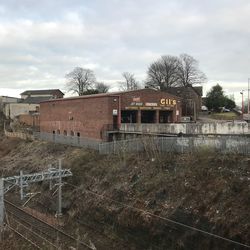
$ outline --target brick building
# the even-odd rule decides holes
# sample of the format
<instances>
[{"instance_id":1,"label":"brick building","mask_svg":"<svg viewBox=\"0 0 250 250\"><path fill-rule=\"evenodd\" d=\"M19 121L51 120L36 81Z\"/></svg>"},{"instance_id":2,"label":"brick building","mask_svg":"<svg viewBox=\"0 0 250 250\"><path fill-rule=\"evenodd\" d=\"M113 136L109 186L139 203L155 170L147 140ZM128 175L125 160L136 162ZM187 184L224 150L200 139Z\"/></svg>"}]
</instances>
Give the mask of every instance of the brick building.
<instances>
[{"instance_id":1,"label":"brick building","mask_svg":"<svg viewBox=\"0 0 250 250\"><path fill-rule=\"evenodd\" d=\"M181 118L181 98L167 93L149 89L140 89L142 90L137 90L113 93L98 94L92 95L52 100L45 101L40 104L40 131L42 132L83 137L99 140L104 140L108 139L103 136L104 131L119 129L121 123L168 123L179 122Z\"/></svg>"},{"instance_id":2,"label":"brick building","mask_svg":"<svg viewBox=\"0 0 250 250\"><path fill-rule=\"evenodd\" d=\"M186 116L191 117L191 120L196 121L200 111L201 113L202 102L203 88L200 86L194 86L196 87L191 86L187 86L185 87L171 87L166 89L167 92L180 97L182 98L182 116Z\"/></svg>"}]
</instances>

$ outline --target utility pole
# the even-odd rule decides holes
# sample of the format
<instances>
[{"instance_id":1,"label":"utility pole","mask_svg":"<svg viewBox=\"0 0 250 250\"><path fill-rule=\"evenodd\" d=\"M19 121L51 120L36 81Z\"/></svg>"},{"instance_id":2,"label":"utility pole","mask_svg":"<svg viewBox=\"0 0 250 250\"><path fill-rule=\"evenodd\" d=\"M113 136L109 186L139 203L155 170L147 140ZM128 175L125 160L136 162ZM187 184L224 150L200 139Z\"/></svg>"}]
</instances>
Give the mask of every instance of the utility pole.
<instances>
[{"instance_id":1,"label":"utility pole","mask_svg":"<svg viewBox=\"0 0 250 250\"><path fill-rule=\"evenodd\" d=\"M58 184L59 185L58 188L58 211L57 215L59 218L62 214L62 178L61 173L62 165L62 161L63 160L59 159L59 170L58 168L59 173Z\"/></svg>"},{"instance_id":2,"label":"utility pole","mask_svg":"<svg viewBox=\"0 0 250 250\"><path fill-rule=\"evenodd\" d=\"M248 78L248 114L250 114L250 101L249 99L250 95L249 97L250 85L250 78Z\"/></svg>"},{"instance_id":3,"label":"utility pole","mask_svg":"<svg viewBox=\"0 0 250 250\"><path fill-rule=\"evenodd\" d=\"M196 123L197 119L197 115L196 108L196 104L193 100L192 102L193 102L194 116L194 120Z\"/></svg>"},{"instance_id":4,"label":"utility pole","mask_svg":"<svg viewBox=\"0 0 250 250\"><path fill-rule=\"evenodd\" d=\"M243 89L240 93L242 96L242 116L243 118L244 110L244 100L243 91L244 91Z\"/></svg>"}]
</instances>

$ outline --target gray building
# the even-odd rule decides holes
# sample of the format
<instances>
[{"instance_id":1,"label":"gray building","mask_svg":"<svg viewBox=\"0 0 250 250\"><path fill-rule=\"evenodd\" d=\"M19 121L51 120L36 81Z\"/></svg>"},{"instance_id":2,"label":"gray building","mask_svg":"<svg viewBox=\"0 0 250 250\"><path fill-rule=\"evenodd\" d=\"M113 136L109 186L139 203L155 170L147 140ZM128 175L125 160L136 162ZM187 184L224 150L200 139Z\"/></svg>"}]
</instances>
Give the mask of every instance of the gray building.
<instances>
[{"instance_id":1,"label":"gray building","mask_svg":"<svg viewBox=\"0 0 250 250\"><path fill-rule=\"evenodd\" d=\"M0 96L0 112L3 112L4 108L5 105L9 103L17 103L21 100L20 98L5 96Z\"/></svg>"},{"instance_id":2,"label":"gray building","mask_svg":"<svg viewBox=\"0 0 250 250\"><path fill-rule=\"evenodd\" d=\"M6 97L2 98L2 110L6 117L12 119L24 114L27 115L34 112L38 112L39 111L40 103L44 101L52 99L63 98L64 94L63 92L62 92L58 89L47 89L43 90L28 90L21 93L21 98Z\"/></svg>"}]
</instances>

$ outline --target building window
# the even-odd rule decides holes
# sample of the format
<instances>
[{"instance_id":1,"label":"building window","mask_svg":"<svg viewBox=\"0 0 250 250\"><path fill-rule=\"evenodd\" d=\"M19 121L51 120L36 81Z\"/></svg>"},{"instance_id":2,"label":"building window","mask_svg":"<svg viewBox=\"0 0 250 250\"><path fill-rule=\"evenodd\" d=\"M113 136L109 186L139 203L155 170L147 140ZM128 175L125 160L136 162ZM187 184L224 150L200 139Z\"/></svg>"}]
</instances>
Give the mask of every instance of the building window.
<instances>
[{"instance_id":1,"label":"building window","mask_svg":"<svg viewBox=\"0 0 250 250\"><path fill-rule=\"evenodd\" d=\"M156 111L154 110L142 110L141 113L141 123L155 123L155 121Z\"/></svg>"},{"instance_id":2,"label":"building window","mask_svg":"<svg viewBox=\"0 0 250 250\"><path fill-rule=\"evenodd\" d=\"M121 122L124 123L136 123L137 117L137 112L139 111L133 110L122 110L121 113Z\"/></svg>"},{"instance_id":3,"label":"building window","mask_svg":"<svg viewBox=\"0 0 250 250\"><path fill-rule=\"evenodd\" d=\"M53 134L55 134L55 131L53 129Z\"/></svg>"},{"instance_id":4,"label":"building window","mask_svg":"<svg viewBox=\"0 0 250 250\"><path fill-rule=\"evenodd\" d=\"M70 134L72 136L74 136L74 131L71 131Z\"/></svg>"},{"instance_id":5,"label":"building window","mask_svg":"<svg viewBox=\"0 0 250 250\"><path fill-rule=\"evenodd\" d=\"M80 132L77 132L77 137L80 137Z\"/></svg>"},{"instance_id":6,"label":"building window","mask_svg":"<svg viewBox=\"0 0 250 250\"><path fill-rule=\"evenodd\" d=\"M63 135L66 136L67 136L67 132L68 131L64 130Z\"/></svg>"}]
</instances>

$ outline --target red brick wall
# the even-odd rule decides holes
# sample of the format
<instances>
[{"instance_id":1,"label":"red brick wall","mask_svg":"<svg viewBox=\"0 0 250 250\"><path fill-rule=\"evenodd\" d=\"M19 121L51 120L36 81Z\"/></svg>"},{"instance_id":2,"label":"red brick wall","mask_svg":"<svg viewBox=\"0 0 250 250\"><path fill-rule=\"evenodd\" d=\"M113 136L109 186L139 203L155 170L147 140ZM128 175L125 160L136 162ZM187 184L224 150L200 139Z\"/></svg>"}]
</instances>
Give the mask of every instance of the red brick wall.
<instances>
[{"instance_id":1,"label":"red brick wall","mask_svg":"<svg viewBox=\"0 0 250 250\"><path fill-rule=\"evenodd\" d=\"M80 98L74 98L51 101L45 102L40 104L40 131L52 133L54 131L60 130L61 135L65 130L69 136L72 130L75 134L80 133L80 137L87 137L95 139L101 139L101 131L104 125L108 124L112 124L113 120L112 109L113 97L104 96L102 97Z\"/></svg>"},{"instance_id":2,"label":"red brick wall","mask_svg":"<svg viewBox=\"0 0 250 250\"><path fill-rule=\"evenodd\" d=\"M105 126L109 124L113 124L113 109L119 110L119 104L121 109L125 109L126 106L130 105L133 100L133 97L140 97L141 102L146 102L159 103L162 98L169 98L177 100L177 104L170 109L173 110L173 122L179 121L181 114L177 117L176 114L176 110L181 110L180 105L182 104L178 100L181 100L176 97L165 93L148 89L141 90L130 92L125 92L117 95L113 94L107 95L91 96L87 96L72 98L67 98L47 101L40 104L40 131L50 133L60 131L60 134L64 134L65 130L69 136L72 130L75 135L79 132L81 137L85 137L102 140L102 132Z\"/></svg>"},{"instance_id":3,"label":"red brick wall","mask_svg":"<svg viewBox=\"0 0 250 250\"><path fill-rule=\"evenodd\" d=\"M32 126L39 127L40 123L39 115L21 114L23 115L19 115L19 122L29 126Z\"/></svg>"}]
</instances>

